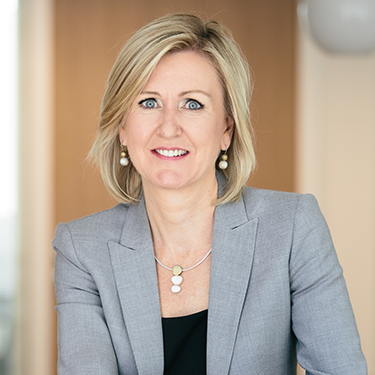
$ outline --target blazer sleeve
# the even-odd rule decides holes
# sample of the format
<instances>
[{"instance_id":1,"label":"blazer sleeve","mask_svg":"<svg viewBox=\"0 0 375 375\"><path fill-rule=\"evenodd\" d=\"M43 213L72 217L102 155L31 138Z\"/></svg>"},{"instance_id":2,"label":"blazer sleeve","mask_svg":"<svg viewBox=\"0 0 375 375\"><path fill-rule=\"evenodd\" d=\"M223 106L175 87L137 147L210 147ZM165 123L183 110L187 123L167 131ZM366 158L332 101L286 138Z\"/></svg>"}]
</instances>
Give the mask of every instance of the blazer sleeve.
<instances>
[{"instance_id":1,"label":"blazer sleeve","mask_svg":"<svg viewBox=\"0 0 375 375\"><path fill-rule=\"evenodd\" d=\"M292 247L290 259L290 278L293 331L297 339L297 359L308 375L336 374L341 375L367 375L367 364L361 349L360 341L342 269L339 263L332 241L328 227L315 199L312 195L305 195L300 198L295 215Z\"/></svg>"},{"instance_id":2,"label":"blazer sleeve","mask_svg":"<svg viewBox=\"0 0 375 375\"><path fill-rule=\"evenodd\" d=\"M100 297L94 281L90 274L81 263L77 256L71 234L66 224L59 224L56 230L53 246L56 252L55 265L55 281L58 321L58 375L107 375L118 374L118 366L111 339L104 316Z\"/></svg>"}]
</instances>

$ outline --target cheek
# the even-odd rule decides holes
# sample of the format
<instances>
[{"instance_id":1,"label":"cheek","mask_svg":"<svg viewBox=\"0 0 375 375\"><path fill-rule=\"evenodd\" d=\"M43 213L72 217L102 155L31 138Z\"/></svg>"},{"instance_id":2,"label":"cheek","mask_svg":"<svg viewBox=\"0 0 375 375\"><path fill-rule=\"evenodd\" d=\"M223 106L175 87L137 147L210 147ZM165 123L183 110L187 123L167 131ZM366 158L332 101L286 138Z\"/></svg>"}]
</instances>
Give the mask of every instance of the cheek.
<instances>
[{"instance_id":1,"label":"cheek","mask_svg":"<svg viewBox=\"0 0 375 375\"><path fill-rule=\"evenodd\" d=\"M127 139L128 143L127 144L129 155L135 166L137 168L138 164L147 157L148 157L149 141L150 140L149 135L142 131L142 128L129 128L127 134Z\"/></svg>"},{"instance_id":2,"label":"cheek","mask_svg":"<svg viewBox=\"0 0 375 375\"><path fill-rule=\"evenodd\" d=\"M148 136L146 135L143 127L136 123L134 123L130 122L126 123L122 129L122 134L120 133L123 137L123 138L126 142L126 145L134 148L135 146L140 145L144 143L144 139Z\"/></svg>"},{"instance_id":3,"label":"cheek","mask_svg":"<svg viewBox=\"0 0 375 375\"><path fill-rule=\"evenodd\" d=\"M138 140L136 136L138 132L140 135L140 121L136 114L131 110L128 114L123 126L122 127L120 131L120 136L123 141L123 144L128 146L130 142L131 143L135 143L133 142Z\"/></svg>"},{"instance_id":4,"label":"cheek","mask_svg":"<svg viewBox=\"0 0 375 375\"><path fill-rule=\"evenodd\" d=\"M144 155L142 155L139 151L139 147L136 145L130 140L127 148L131 163L132 163L136 170L140 173L142 172L142 166L146 164L143 161Z\"/></svg>"}]
</instances>

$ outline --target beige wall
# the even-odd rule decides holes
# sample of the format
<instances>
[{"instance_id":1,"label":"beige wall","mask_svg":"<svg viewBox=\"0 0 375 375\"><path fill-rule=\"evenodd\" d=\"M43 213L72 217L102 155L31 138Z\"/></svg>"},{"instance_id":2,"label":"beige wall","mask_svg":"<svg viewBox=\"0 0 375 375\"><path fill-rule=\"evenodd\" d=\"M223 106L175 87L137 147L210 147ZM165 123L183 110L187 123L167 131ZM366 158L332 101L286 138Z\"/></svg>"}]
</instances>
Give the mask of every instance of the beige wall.
<instances>
[{"instance_id":1,"label":"beige wall","mask_svg":"<svg viewBox=\"0 0 375 375\"><path fill-rule=\"evenodd\" d=\"M16 344L16 364L15 375L50 375L54 373L54 361L50 359L55 357L54 336L53 256L50 243L54 228L53 136L54 138L53 113L53 5L51 0L19 0L19 39L20 43L19 54L19 212L19 291Z\"/></svg>"},{"instance_id":2,"label":"beige wall","mask_svg":"<svg viewBox=\"0 0 375 375\"><path fill-rule=\"evenodd\" d=\"M323 51L313 43L305 33L301 33L298 40L297 129L297 151L296 158L297 190L301 192L311 192L316 195L330 227L340 260L343 268L362 341L362 346L369 364L369 375L375 375L375 54L363 56L347 56L333 55Z\"/></svg>"}]
</instances>

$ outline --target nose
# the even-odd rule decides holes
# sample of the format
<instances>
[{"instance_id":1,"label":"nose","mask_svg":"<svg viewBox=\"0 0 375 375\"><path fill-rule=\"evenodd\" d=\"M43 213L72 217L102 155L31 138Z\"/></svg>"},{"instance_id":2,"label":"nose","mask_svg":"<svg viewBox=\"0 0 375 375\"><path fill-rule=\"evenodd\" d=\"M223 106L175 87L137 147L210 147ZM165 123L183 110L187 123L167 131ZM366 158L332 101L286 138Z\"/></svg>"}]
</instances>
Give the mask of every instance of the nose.
<instances>
[{"instance_id":1,"label":"nose","mask_svg":"<svg viewBox=\"0 0 375 375\"><path fill-rule=\"evenodd\" d=\"M165 138L170 139L180 136L182 134L182 130L180 122L179 113L178 109L169 107L165 107L162 112L160 119L160 123L158 129L158 135Z\"/></svg>"}]
</instances>

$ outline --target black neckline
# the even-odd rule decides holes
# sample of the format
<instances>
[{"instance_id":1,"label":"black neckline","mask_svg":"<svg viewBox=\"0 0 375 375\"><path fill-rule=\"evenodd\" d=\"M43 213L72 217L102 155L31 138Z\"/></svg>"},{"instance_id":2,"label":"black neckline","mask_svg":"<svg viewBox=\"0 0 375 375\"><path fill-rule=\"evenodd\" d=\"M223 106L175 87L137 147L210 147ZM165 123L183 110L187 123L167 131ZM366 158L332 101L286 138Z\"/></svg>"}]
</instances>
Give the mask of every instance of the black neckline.
<instances>
[{"instance_id":1,"label":"black neckline","mask_svg":"<svg viewBox=\"0 0 375 375\"><path fill-rule=\"evenodd\" d=\"M162 317L163 320L168 320L181 319L187 319L197 317L201 315L207 314L208 313L208 309L206 309L192 314L180 316L174 317Z\"/></svg>"}]
</instances>

